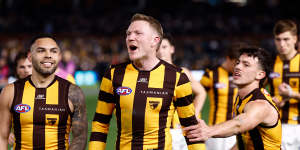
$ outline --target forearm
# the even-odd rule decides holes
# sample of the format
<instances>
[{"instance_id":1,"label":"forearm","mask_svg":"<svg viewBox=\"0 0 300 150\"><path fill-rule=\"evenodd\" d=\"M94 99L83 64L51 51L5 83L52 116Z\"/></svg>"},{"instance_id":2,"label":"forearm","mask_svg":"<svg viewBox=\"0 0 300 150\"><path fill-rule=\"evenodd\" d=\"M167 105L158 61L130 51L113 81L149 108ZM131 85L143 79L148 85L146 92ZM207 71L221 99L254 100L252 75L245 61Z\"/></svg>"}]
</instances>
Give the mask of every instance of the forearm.
<instances>
[{"instance_id":1,"label":"forearm","mask_svg":"<svg viewBox=\"0 0 300 150\"><path fill-rule=\"evenodd\" d=\"M193 100L195 109L196 115L197 113L200 114L201 113L203 106L205 102L206 94L204 95L199 95L195 96L194 101ZM200 116L195 116L198 117Z\"/></svg>"},{"instance_id":2,"label":"forearm","mask_svg":"<svg viewBox=\"0 0 300 150\"><path fill-rule=\"evenodd\" d=\"M211 134L210 137L221 138L228 137L234 135L235 135L242 132L243 128L243 122L241 118L235 118L233 119L219 124L209 127L210 132L209 133Z\"/></svg>"},{"instance_id":3,"label":"forearm","mask_svg":"<svg viewBox=\"0 0 300 150\"><path fill-rule=\"evenodd\" d=\"M73 123L72 132L73 137L72 142L70 145L69 150L85 150L87 142L87 130L86 125L82 125L82 123Z\"/></svg>"}]
</instances>

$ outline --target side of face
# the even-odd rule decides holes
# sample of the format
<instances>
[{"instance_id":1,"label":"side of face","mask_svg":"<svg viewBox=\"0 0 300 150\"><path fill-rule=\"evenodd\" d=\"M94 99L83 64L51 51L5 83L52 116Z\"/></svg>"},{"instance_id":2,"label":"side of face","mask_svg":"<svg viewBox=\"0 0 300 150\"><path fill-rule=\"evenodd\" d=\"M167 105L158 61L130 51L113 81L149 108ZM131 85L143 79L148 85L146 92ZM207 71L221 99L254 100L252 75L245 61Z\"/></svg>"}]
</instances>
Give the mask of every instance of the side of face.
<instances>
[{"instance_id":1,"label":"side of face","mask_svg":"<svg viewBox=\"0 0 300 150\"><path fill-rule=\"evenodd\" d=\"M60 49L57 44L53 39L49 38L39 38L41 39L37 39L31 48L31 52L29 55L29 60L32 62L33 68L35 71L44 76L48 76L52 74L56 71L59 61L60 63L61 57L61 53Z\"/></svg>"},{"instance_id":2,"label":"side of face","mask_svg":"<svg viewBox=\"0 0 300 150\"><path fill-rule=\"evenodd\" d=\"M23 58L25 59L20 59L17 63L16 71L18 78L22 79L32 74L32 63L27 59L29 58Z\"/></svg>"},{"instance_id":3,"label":"side of face","mask_svg":"<svg viewBox=\"0 0 300 150\"><path fill-rule=\"evenodd\" d=\"M174 53L175 49L173 45L172 46L168 39L162 39L162 41L158 51L157 52L157 56L161 59L165 60L171 58L173 53Z\"/></svg>"},{"instance_id":4,"label":"side of face","mask_svg":"<svg viewBox=\"0 0 300 150\"><path fill-rule=\"evenodd\" d=\"M275 40L274 38L276 48L279 54L284 55L288 55L288 54L293 52L295 50L295 46L297 41L297 36L292 34L290 31L286 31L288 32L284 32L275 36Z\"/></svg>"},{"instance_id":5,"label":"side of face","mask_svg":"<svg viewBox=\"0 0 300 150\"><path fill-rule=\"evenodd\" d=\"M126 43L130 60L134 61L137 60L149 57L149 56L156 55L156 51L157 43L158 45L160 39L156 31L152 28L148 22L142 20L138 20L131 23L127 30L126 35Z\"/></svg>"},{"instance_id":6,"label":"side of face","mask_svg":"<svg viewBox=\"0 0 300 150\"><path fill-rule=\"evenodd\" d=\"M254 82L258 82L265 77L266 73L262 70L257 57L253 57L249 56L246 54L242 54L237 61L235 66L234 68L233 79L234 77L233 83L237 85L237 86L241 86L250 84Z\"/></svg>"}]
</instances>

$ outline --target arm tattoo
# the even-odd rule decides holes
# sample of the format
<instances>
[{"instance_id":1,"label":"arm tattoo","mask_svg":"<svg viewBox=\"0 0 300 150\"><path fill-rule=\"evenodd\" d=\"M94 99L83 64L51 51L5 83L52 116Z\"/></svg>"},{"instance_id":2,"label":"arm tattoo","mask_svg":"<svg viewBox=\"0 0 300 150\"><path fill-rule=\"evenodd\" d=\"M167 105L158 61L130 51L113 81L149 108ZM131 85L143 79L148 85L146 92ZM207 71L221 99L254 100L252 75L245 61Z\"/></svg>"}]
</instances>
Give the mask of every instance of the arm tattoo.
<instances>
[{"instance_id":1,"label":"arm tattoo","mask_svg":"<svg viewBox=\"0 0 300 150\"><path fill-rule=\"evenodd\" d=\"M82 91L78 86L71 84L69 90L68 98L72 103L74 107L73 115L72 120L72 131L73 139L71 144L70 145L69 150L85 150L85 149L87 142L87 125L88 127L87 121L86 110L85 99L84 95Z\"/></svg>"}]
</instances>

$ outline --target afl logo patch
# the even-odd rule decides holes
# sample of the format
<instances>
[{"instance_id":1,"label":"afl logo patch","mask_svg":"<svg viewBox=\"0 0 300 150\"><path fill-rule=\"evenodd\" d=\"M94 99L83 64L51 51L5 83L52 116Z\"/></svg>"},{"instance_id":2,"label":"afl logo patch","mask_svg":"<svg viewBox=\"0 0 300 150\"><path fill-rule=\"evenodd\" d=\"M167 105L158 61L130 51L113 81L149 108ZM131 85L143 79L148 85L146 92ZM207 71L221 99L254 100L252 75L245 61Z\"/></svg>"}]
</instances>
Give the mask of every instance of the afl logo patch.
<instances>
[{"instance_id":1,"label":"afl logo patch","mask_svg":"<svg viewBox=\"0 0 300 150\"><path fill-rule=\"evenodd\" d=\"M29 111L30 111L31 107L29 105L25 104L19 104L15 106L14 109L17 113L25 113Z\"/></svg>"},{"instance_id":2,"label":"afl logo patch","mask_svg":"<svg viewBox=\"0 0 300 150\"><path fill-rule=\"evenodd\" d=\"M117 94L122 96L123 95L127 95L131 94L132 90L128 87L118 87L116 90L116 92Z\"/></svg>"}]
</instances>

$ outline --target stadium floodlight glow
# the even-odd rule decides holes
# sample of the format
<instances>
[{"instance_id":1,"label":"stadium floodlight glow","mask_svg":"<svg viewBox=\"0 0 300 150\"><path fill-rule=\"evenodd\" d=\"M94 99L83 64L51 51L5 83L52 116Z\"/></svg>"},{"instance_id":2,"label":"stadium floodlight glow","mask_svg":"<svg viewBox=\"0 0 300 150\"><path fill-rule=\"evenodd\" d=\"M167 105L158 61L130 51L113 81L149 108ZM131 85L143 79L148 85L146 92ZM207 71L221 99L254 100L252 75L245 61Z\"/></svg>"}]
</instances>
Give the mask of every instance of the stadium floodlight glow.
<instances>
[{"instance_id":1,"label":"stadium floodlight glow","mask_svg":"<svg viewBox=\"0 0 300 150\"><path fill-rule=\"evenodd\" d=\"M225 2L234 3L242 7L243 5L244 7L247 3L247 0L225 0L227 1Z\"/></svg>"}]
</instances>

